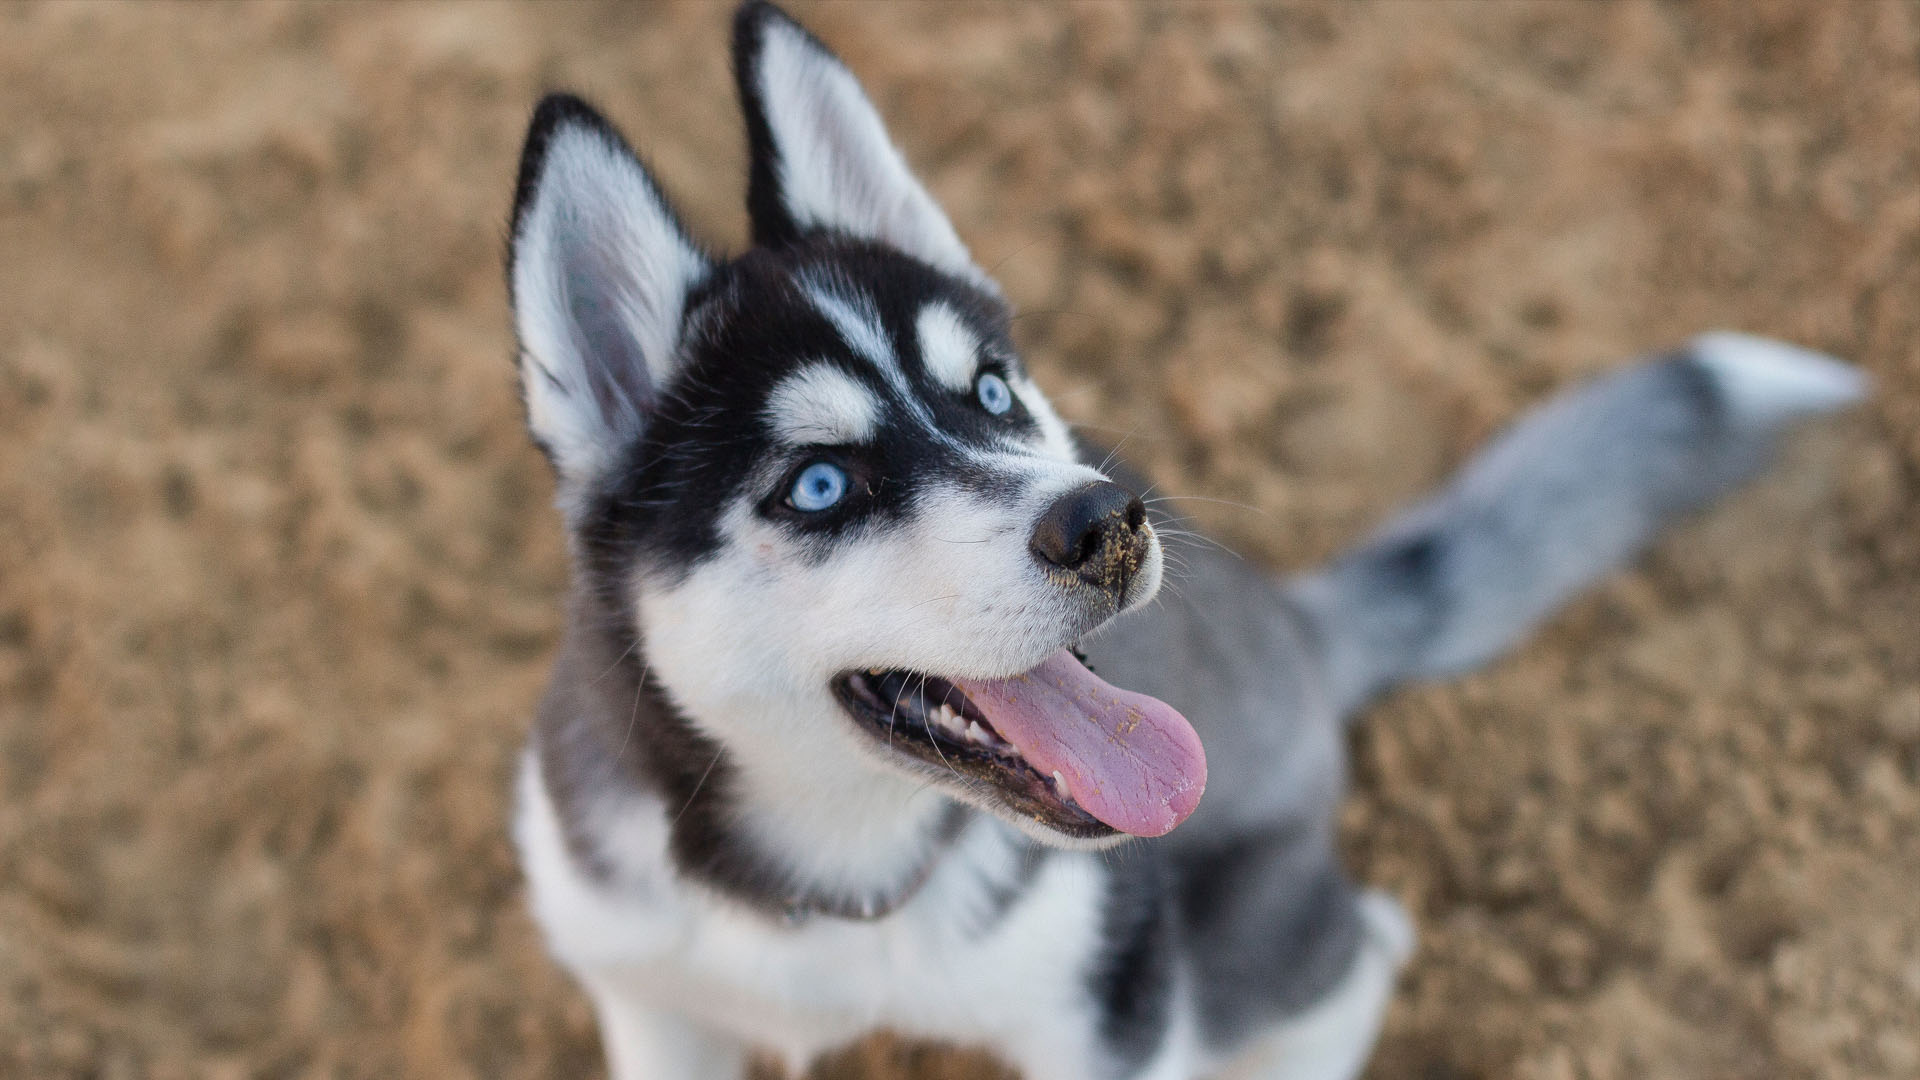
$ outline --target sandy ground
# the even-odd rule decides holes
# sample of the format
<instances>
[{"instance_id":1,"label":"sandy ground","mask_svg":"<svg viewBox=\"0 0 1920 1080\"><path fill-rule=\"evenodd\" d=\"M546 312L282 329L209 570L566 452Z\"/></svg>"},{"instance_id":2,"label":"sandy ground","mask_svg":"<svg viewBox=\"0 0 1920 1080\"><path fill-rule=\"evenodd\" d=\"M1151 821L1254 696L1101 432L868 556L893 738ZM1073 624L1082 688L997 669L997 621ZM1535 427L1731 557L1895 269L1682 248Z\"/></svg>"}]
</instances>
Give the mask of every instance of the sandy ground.
<instances>
[{"instance_id":1,"label":"sandy ground","mask_svg":"<svg viewBox=\"0 0 1920 1080\"><path fill-rule=\"evenodd\" d=\"M1424 933L1371 1075L1398 1078L1911 1078L1920 1074L1920 10L1920 6L1855 3L1086 7L807 5L801 11L860 71L967 239L1023 311L1018 336L1064 412L1117 439L1204 524L1276 568L1310 565L1437 479L1510 416L1558 387L1711 325L1777 334L1857 360L1879 380L1871 407L1802 438L1768 481L1689 526L1485 675L1395 695L1359 733L1346 847L1354 870L1407 900ZM0 1075L26 1077L554 1077L598 1074L590 1013L539 952L504 831L509 770L554 641L565 566L545 468L520 429L499 264L511 173L525 116L542 87L580 87L629 129L706 236L739 243L742 145L724 66L725 9L597 6L103 6L51 3L0 8L0 798ZM978 1075L978 1067L882 1042L830 1068L834 1077Z\"/></svg>"}]
</instances>

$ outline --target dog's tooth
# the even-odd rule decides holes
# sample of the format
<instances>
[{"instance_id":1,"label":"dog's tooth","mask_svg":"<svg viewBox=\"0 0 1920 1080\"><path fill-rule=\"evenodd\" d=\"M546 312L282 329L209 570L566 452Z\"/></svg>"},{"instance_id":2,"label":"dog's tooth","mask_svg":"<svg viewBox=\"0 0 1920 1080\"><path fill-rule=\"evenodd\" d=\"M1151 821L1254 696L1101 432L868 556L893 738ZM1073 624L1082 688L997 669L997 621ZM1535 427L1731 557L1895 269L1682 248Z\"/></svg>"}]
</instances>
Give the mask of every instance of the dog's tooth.
<instances>
[{"instance_id":1,"label":"dog's tooth","mask_svg":"<svg viewBox=\"0 0 1920 1080\"><path fill-rule=\"evenodd\" d=\"M1053 785L1058 795L1064 799L1070 797L1067 781L1059 770L1055 770L1052 774Z\"/></svg>"},{"instance_id":2,"label":"dog's tooth","mask_svg":"<svg viewBox=\"0 0 1920 1080\"><path fill-rule=\"evenodd\" d=\"M989 741L986 733L978 721L970 721L967 728L967 735L970 741L985 744Z\"/></svg>"}]
</instances>

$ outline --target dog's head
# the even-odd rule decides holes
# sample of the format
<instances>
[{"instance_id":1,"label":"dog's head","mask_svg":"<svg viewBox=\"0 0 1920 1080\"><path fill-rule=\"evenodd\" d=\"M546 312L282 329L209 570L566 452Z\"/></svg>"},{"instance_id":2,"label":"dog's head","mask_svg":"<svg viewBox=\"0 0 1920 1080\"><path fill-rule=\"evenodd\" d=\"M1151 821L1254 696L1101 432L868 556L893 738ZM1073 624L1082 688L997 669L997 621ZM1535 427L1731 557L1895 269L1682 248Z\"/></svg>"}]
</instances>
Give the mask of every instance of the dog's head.
<instances>
[{"instance_id":1,"label":"dog's head","mask_svg":"<svg viewBox=\"0 0 1920 1080\"><path fill-rule=\"evenodd\" d=\"M691 719L724 746L779 744L800 756L837 755L932 780L955 796L1057 840L1166 832L1197 804L1205 768L1191 728L1165 705L1100 683L1068 651L1081 636L1152 598L1161 582L1162 550L1138 498L1081 461L1070 433L1024 370L1010 339L1007 307L926 190L912 176L852 74L822 44L771 6L748 4L736 20L735 67L750 136L752 249L734 259L716 259L691 239L621 135L580 100L553 96L537 109L522 162L512 228L511 282L529 427L557 470L560 498L591 586L618 591L644 643L650 672Z\"/></svg>"}]
</instances>

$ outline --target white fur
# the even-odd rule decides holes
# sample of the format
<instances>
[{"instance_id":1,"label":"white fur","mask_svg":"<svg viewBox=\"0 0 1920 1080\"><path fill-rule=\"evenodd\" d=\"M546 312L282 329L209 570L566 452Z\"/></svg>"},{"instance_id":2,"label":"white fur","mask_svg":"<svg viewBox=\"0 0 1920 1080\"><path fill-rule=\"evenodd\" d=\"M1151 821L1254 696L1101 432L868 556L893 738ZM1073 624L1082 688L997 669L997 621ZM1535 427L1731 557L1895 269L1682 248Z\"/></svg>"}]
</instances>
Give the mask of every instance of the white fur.
<instances>
[{"instance_id":1,"label":"white fur","mask_svg":"<svg viewBox=\"0 0 1920 1080\"><path fill-rule=\"evenodd\" d=\"M952 307L944 303L936 302L924 306L916 318L916 331L922 362L929 372L944 385L963 392L971 390L981 344Z\"/></svg>"},{"instance_id":2,"label":"white fur","mask_svg":"<svg viewBox=\"0 0 1920 1080\"><path fill-rule=\"evenodd\" d=\"M640 390L661 385L672 371L686 292L707 272L705 259L687 243L635 160L596 131L569 123L552 133L536 192L522 216L514 246L513 281L517 330L525 356L521 374L531 429L552 454L563 481L562 501L605 466L604 455L637 430L646 402L609 390L617 385ZM589 274L606 296L612 331L624 337L618 344L592 340L579 320L575 290ZM644 370L606 371L595 368L638 363Z\"/></svg>"},{"instance_id":3,"label":"white fur","mask_svg":"<svg viewBox=\"0 0 1920 1080\"><path fill-rule=\"evenodd\" d=\"M941 800L925 793L930 779L954 797L997 812L1000 806L954 774L927 775L910 759L878 749L856 729L828 688L839 672L874 667L927 671L953 676L995 677L1024 671L1086 630L1088 615L1048 579L1027 549L1034 523L1057 496L1100 475L1079 464L1030 453L992 455L978 462L1006 473L1010 487L1025 484L1026 497L1011 507L956 486L934 485L920 493L913 518L818 554L751 510L751 492L723 517L720 550L677 581L642 581L635 603L652 670L683 710L728 749L730 765L739 772L745 827L762 843L794 860L810 885L854 892L892 889L916 869L908 854L920 851L942 813ZM1155 543L1130 600L1145 604L1159 583L1161 556Z\"/></svg>"},{"instance_id":4,"label":"white fur","mask_svg":"<svg viewBox=\"0 0 1920 1080\"><path fill-rule=\"evenodd\" d=\"M849 282L815 280L802 283L812 303L878 375L924 435L965 455L974 467L1005 476L1005 490L1025 492L1018 504L980 497L961 485L931 482L917 493L913 517L821 552L752 509L764 492L750 486L721 517L722 544L684 577L637 582L635 604L652 671L683 711L728 749L730 767L740 775L743 826L759 843L792 859L807 886L851 893L886 892L906 884L942 811L941 800L925 795L929 779L951 796L992 812L1006 813L997 801L954 774L926 775L916 761L875 748L832 695L829 684L841 672L872 667L933 672L944 676L997 677L1024 671L1091 628L1089 612L1051 581L1027 549L1036 521L1065 492L1105 477L1080 463L1067 429L1032 382L1019 377L1010 384L1038 421L1042 437L988 452L964 447L945 431L903 375L870 297ZM872 403L865 387L826 367L808 367L776 390L774 413L799 416L801 400L838 408L851 399ZM1164 552L1154 537L1127 601L1129 610L1150 602L1163 579ZM1023 816L1008 819L1023 830L1039 828Z\"/></svg>"},{"instance_id":5,"label":"white fur","mask_svg":"<svg viewBox=\"0 0 1920 1080\"><path fill-rule=\"evenodd\" d=\"M554 953L593 998L615 1080L700 1080L741 1075L748 1047L772 1049L796 1072L822 1053L876 1029L991 1048L1030 1078L1101 1080L1111 1075L1088 974L1101 954L1109 869L1094 852L1054 852L1016 904L992 923L997 894L1022 874L1018 830L1063 842L954 773L924 766L861 733L829 689L839 672L875 666L984 678L1020 673L1105 620L1050 580L1028 549L1036 521L1058 496L1103 476L1080 463L1068 429L1031 381L1015 374L1008 384L1039 426L1039 438L1010 436L985 451L955 441L908 383L871 297L850 281L806 280L800 286L853 352L879 375L884 394L824 363L799 368L774 390L763 417L787 444L866 442L891 407L976 472L970 484L922 478L909 514L821 544L754 511L778 478L778 454L721 515L713 555L666 575L642 565L628 584L650 674L686 718L724 750L737 842L778 854L798 893L884 897L920 885L882 919L782 921L678 875L668 842L680 808L651 793L587 791L576 808L606 873L589 876L570 854L533 747L522 765L515 825L535 914ZM672 375L686 295L707 271L629 155L589 128L555 132L539 188L515 238L514 284L531 425L561 468L563 505L601 470ZM767 16L757 76L779 156L782 193L796 222L881 241L991 290L928 193L913 178L851 74L785 19ZM1335 1080L1364 1056L1400 955L1374 932L1346 989L1287 1029L1296 1077ZM944 386L970 390L982 345L950 306L935 303L920 311L913 328L928 368ZM1190 972L1176 971L1168 1035L1134 1080L1186 1080L1203 1068ZM920 880L930 839L948 820L949 798L981 808ZM1163 554L1155 537L1127 604L1147 604L1161 583ZM978 471L1000 474L1014 502L978 494Z\"/></svg>"},{"instance_id":6,"label":"white fur","mask_svg":"<svg viewBox=\"0 0 1920 1080\"><path fill-rule=\"evenodd\" d=\"M888 243L947 272L984 282L945 214L912 174L854 76L836 58L818 48L801 29L781 18L762 20L764 39L758 71L761 95L778 154L782 194L789 214L804 227L821 227Z\"/></svg>"},{"instance_id":7,"label":"white fur","mask_svg":"<svg viewBox=\"0 0 1920 1080\"><path fill-rule=\"evenodd\" d=\"M1772 425L1794 417L1835 410L1863 399L1869 386L1866 374L1829 356L1775 340L1727 331L1716 331L1698 335L1689 345L1694 358L1715 375L1740 420L1754 426Z\"/></svg>"},{"instance_id":8,"label":"white fur","mask_svg":"<svg viewBox=\"0 0 1920 1080\"><path fill-rule=\"evenodd\" d=\"M717 1031L676 1010L659 1007L657 997L642 990L622 971L583 970L575 973L592 1002L602 1036L611 1080L654 1080L658 1078L744 1077L749 1047L734 1033Z\"/></svg>"},{"instance_id":9,"label":"white fur","mask_svg":"<svg viewBox=\"0 0 1920 1080\"><path fill-rule=\"evenodd\" d=\"M871 298L854 287L832 282L809 282L806 291L815 308L831 323L850 348L884 374L897 377L898 367L890 342Z\"/></svg>"},{"instance_id":10,"label":"white fur","mask_svg":"<svg viewBox=\"0 0 1920 1080\"><path fill-rule=\"evenodd\" d=\"M778 438L790 446L853 444L871 440L880 418L880 404L866 386L839 368L826 364L814 364L784 378L770 393L765 413Z\"/></svg>"},{"instance_id":11,"label":"white fur","mask_svg":"<svg viewBox=\"0 0 1920 1080\"><path fill-rule=\"evenodd\" d=\"M801 281L809 300L880 378L880 393L824 363L801 368L774 390L764 417L788 444L864 442L889 408L970 466L968 483L920 476L909 513L820 541L754 511L780 470L777 454L721 514L713 553L668 575L641 565L628 585L650 676L726 758L733 842L776 854L797 895L902 897L882 918L782 920L679 875L668 842L679 807L653 794L589 790L576 808L607 873L590 877L570 855L535 754L522 767L516 828L536 915L554 952L593 997L616 1080L689 1080L740 1075L748 1046L773 1049L797 1072L821 1053L876 1029L991 1048L1034 1079L1108 1080L1089 968L1100 958L1109 869L1092 851L1055 852L996 924L996 894L1021 874L1017 829L1063 843L960 776L890 751L856 727L829 688L839 672L875 667L989 678L1023 671L1103 621L1049 580L1028 549L1035 522L1057 496L1102 476L1079 462L1067 428L1032 382L1016 374L1008 383L1039 427L1039 438L1009 434L987 450L963 445L944 431L907 381L872 298L850 280ZM685 295L705 271L634 162L592 130L557 133L541 188L516 237L515 289L533 430L552 449L567 491L604 466L600 457L638 426L644 395L669 378ZM886 242L950 271L978 276L949 224L908 171L849 73L789 23L769 16L758 78L780 155L784 195L796 220ZM1382 893L1362 900L1363 938L1352 967L1328 995L1268 1033L1237 1063L1210 1060L1200 1043L1192 971L1175 971L1168 1036L1129 1080L1184 1080L1225 1064L1252 1080L1351 1080L1364 1066L1413 935L1403 911ZM1724 392L1735 419L1758 426L1858 399L1864 379L1823 356L1757 338L1711 333L1694 341L1690 355ZM970 388L982 346L951 307L933 303L916 314L914 332L929 371L946 387ZM930 841L949 819L949 799L982 808L929 864ZM1127 602L1146 604L1162 580L1157 537ZM596 322L568 290L598 279L613 317ZM998 473L1013 501L978 494L980 472ZM1498 449L1468 482L1507 470Z\"/></svg>"},{"instance_id":12,"label":"white fur","mask_svg":"<svg viewBox=\"0 0 1920 1080\"><path fill-rule=\"evenodd\" d=\"M887 337L872 299L856 285L846 282L817 278L805 282L804 287L815 308L828 320L856 354L868 360L887 385L895 400L929 440L958 451L964 449L936 420L927 405L909 384Z\"/></svg>"},{"instance_id":13,"label":"white fur","mask_svg":"<svg viewBox=\"0 0 1920 1080\"><path fill-rule=\"evenodd\" d=\"M622 851L631 884L612 890L582 876L569 858L536 762L529 755L521 768L516 836L528 869L533 910L556 957L577 975L593 998L614 1051L615 1080L718 1080L715 1063L737 1064L743 1044L773 1049L797 1070L820 1054L879 1027L959 1043L995 1045L1029 1076L1066 1079L1098 1076L1084 974L1099 945L1102 872L1096 856L1061 853L1042 867L1027 900L981 937L980 914L991 906L990 889L1011 879L1015 857L1008 830L988 819L976 819L922 890L884 921L822 919L792 927L740 910L675 877L666 858L666 808L635 806L630 811L650 824L637 827L632 839L651 833L651 843Z\"/></svg>"}]
</instances>

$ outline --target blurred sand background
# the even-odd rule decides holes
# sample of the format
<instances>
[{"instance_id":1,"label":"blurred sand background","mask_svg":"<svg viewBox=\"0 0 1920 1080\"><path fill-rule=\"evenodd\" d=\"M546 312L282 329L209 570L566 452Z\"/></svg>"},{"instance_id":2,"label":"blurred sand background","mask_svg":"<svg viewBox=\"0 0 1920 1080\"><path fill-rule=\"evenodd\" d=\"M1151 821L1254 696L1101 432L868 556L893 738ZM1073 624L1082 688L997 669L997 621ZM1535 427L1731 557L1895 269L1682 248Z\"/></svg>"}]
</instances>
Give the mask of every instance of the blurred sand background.
<instances>
[{"instance_id":1,"label":"blurred sand background","mask_svg":"<svg viewBox=\"0 0 1920 1080\"><path fill-rule=\"evenodd\" d=\"M1202 524L1276 568L1310 565L1431 484L1513 414L1559 387L1712 325L1772 333L1858 361L1879 380L1871 406L1803 437L1768 481L1694 523L1485 675L1395 695L1359 733L1346 845L1354 872L1406 898L1423 930L1371 1076L1437 1079L1920 1077L1920 3L1368 3L1349 6L795 5L859 72L975 251L1023 312L1017 334L1063 411L1129 451ZM741 241L742 140L725 65L725 7L39 4L0 7L0 1023L0 1075L11 1077L576 1077L601 1068L588 1009L539 952L503 823L511 765L554 644L566 566L545 466L521 431L499 259L522 123L543 87L585 91L634 137L701 233L726 246ZM831 1077L980 1076L981 1065L878 1042L827 1068Z\"/></svg>"}]
</instances>

